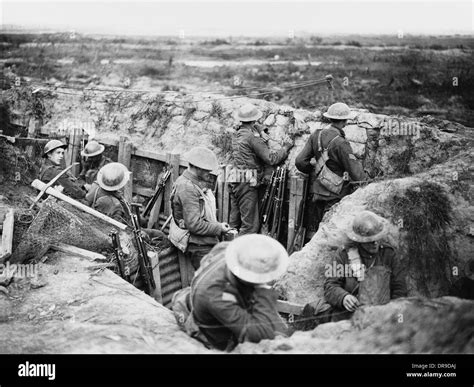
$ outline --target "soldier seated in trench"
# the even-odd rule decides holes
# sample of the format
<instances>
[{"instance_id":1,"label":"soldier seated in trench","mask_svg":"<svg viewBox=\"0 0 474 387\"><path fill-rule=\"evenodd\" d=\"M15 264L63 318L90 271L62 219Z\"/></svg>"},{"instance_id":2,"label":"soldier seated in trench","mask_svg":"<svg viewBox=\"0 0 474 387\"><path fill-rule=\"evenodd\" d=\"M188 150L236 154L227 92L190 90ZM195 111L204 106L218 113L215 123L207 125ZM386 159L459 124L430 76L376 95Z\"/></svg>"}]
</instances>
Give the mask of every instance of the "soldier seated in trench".
<instances>
[{"instance_id":1,"label":"soldier seated in trench","mask_svg":"<svg viewBox=\"0 0 474 387\"><path fill-rule=\"evenodd\" d=\"M58 140L51 140L45 145L42 157L45 159L41 167L38 179L46 183L48 183L64 170L61 165L67 145ZM55 189L60 188L64 194L69 196L76 200L80 200L84 198L86 194L86 191L72 174L68 171L60 177L54 184Z\"/></svg>"},{"instance_id":2,"label":"soldier seated in trench","mask_svg":"<svg viewBox=\"0 0 474 387\"><path fill-rule=\"evenodd\" d=\"M93 140L88 142L81 154L84 161L83 164L82 169L78 177L85 182L85 187L88 192L92 185L96 180L98 172L103 166L112 162L112 160L107 157L105 157L103 153L105 149L105 146Z\"/></svg>"},{"instance_id":3,"label":"soldier seated in trench","mask_svg":"<svg viewBox=\"0 0 474 387\"><path fill-rule=\"evenodd\" d=\"M123 164L116 162L105 164L98 172L96 180L92 185L85 198L88 205L94 209L122 223L130 225L131 220L124 206L123 189L130 179L130 172ZM161 231L147 228L142 228L145 238L151 240L155 238L163 239L163 235Z\"/></svg>"},{"instance_id":4,"label":"soldier seated in trench","mask_svg":"<svg viewBox=\"0 0 474 387\"><path fill-rule=\"evenodd\" d=\"M389 300L407 296L407 290L404 271L395 248L382 241L388 230L388 221L370 211L362 211L354 217L353 221L346 233L351 243L339 249L337 257L333 264L326 268L326 278L324 284L324 296L326 303L319 301L307 304L303 311L304 316L316 315L316 323L332 322L350 318L360 305L365 303L374 304L383 304L389 302Z\"/></svg>"}]
</instances>

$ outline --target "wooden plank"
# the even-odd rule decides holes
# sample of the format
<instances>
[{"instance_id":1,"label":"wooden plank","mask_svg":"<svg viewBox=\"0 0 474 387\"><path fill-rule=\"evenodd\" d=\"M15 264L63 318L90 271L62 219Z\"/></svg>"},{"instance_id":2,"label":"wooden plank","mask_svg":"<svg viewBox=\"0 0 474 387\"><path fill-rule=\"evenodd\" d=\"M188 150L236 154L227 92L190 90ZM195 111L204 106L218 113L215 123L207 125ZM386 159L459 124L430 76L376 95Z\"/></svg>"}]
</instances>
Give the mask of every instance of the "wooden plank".
<instances>
[{"instance_id":1,"label":"wooden plank","mask_svg":"<svg viewBox=\"0 0 474 387\"><path fill-rule=\"evenodd\" d=\"M121 136L119 142L118 157L118 161L128 168L131 173L131 156L133 149L133 143L125 136ZM133 189L132 191L133 181L133 173L130 174L130 179L124 188L123 195L125 200L130 203L132 201Z\"/></svg>"},{"instance_id":2,"label":"wooden plank","mask_svg":"<svg viewBox=\"0 0 474 387\"><path fill-rule=\"evenodd\" d=\"M37 130L39 126L38 121L34 118L30 118L28 130L28 138L34 138L36 135ZM36 148L34 144L30 145L28 145L25 150L27 155L30 160L34 160L35 156L35 150Z\"/></svg>"},{"instance_id":3,"label":"wooden plank","mask_svg":"<svg viewBox=\"0 0 474 387\"><path fill-rule=\"evenodd\" d=\"M149 255L155 283L156 287L153 292L151 296L157 301L162 304L162 296L161 279L159 263L159 257L158 253L154 253Z\"/></svg>"},{"instance_id":4,"label":"wooden plank","mask_svg":"<svg viewBox=\"0 0 474 387\"><path fill-rule=\"evenodd\" d=\"M297 188L297 177L291 176L289 183L290 187L289 188L289 195L288 224L287 247L288 248L290 243L292 243L295 233L295 224L297 220L297 206L296 202Z\"/></svg>"},{"instance_id":5,"label":"wooden plank","mask_svg":"<svg viewBox=\"0 0 474 387\"><path fill-rule=\"evenodd\" d=\"M135 149L132 151L132 155L136 156L155 160L163 162L168 162L167 155L168 154L159 152L140 149ZM119 146L120 141L113 139L101 139L97 140L102 144L110 146ZM179 164L183 167L188 167L188 163L184 159L180 158Z\"/></svg>"},{"instance_id":6,"label":"wooden plank","mask_svg":"<svg viewBox=\"0 0 474 387\"><path fill-rule=\"evenodd\" d=\"M223 205L222 216L222 222L229 222L229 218L230 212L229 210L230 206L230 194L228 184L225 182L223 186L223 197L222 201Z\"/></svg>"},{"instance_id":7,"label":"wooden plank","mask_svg":"<svg viewBox=\"0 0 474 387\"><path fill-rule=\"evenodd\" d=\"M296 316L301 315L304 307L304 305L293 303L286 301L281 300L277 300L276 307L277 311L281 313L296 315Z\"/></svg>"},{"instance_id":8,"label":"wooden plank","mask_svg":"<svg viewBox=\"0 0 474 387\"><path fill-rule=\"evenodd\" d=\"M14 227L14 210L10 209L7 213L3 222L3 226L2 243L0 250L0 263L3 263L6 259L10 257L12 253L12 247Z\"/></svg>"},{"instance_id":9,"label":"wooden plank","mask_svg":"<svg viewBox=\"0 0 474 387\"><path fill-rule=\"evenodd\" d=\"M70 245L62 243L57 243L52 245L51 244L51 248L58 251L70 254L81 257L86 258L93 261L98 260L107 261L107 257L101 254L80 248Z\"/></svg>"},{"instance_id":10,"label":"wooden plank","mask_svg":"<svg viewBox=\"0 0 474 387\"><path fill-rule=\"evenodd\" d=\"M121 230L126 230L127 226L111 218L106 215L91 208L73 199L68 196L61 193L53 188L49 187L45 192L47 194L57 198L66 202L81 210L94 216L116 227ZM40 191L47 185L40 180L36 179L31 183L31 186Z\"/></svg>"},{"instance_id":11,"label":"wooden plank","mask_svg":"<svg viewBox=\"0 0 474 387\"><path fill-rule=\"evenodd\" d=\"M217 214L217 219L221 222L223 222L223 200L224 194L225 176L225 167L220 167L219 169L219 173L217 181L217 192L216 196Z\"/></svg>"},{"instance_id":12,"label":"wooden plank","mask_svg":"<svg viewBox=\"0 0 474 387\"><path fill-rule=\"evenodd\" d=\"M180 271L182 288L184 288L190 285L191 280L189 277L189 270L188 265L190 265L183 252L182 254L182 252L178 250L178 256Z\"/></svg>"},{"instance_id":13,"label":"wooden plank","mask_svg":"<svg viewBox=\"0 0 474 387\"><path fill-rule=\"evenodd\" d=\"M136 149L133 154L136 156L142 157L159 161L167 163L167 155L163 153L160 153L146 150Z\"/></svg>"},{"instance_id":14,"label":"wooden plank","mask_svg":"<svg viewBox=\"0 0 474 387\"><path fill-rule=\"evenodd\" d=\"M74 128L69 136L69 140L68 147L66 151L65 159L66 167L76 163L79 157L80 148L82 136L82 129ZM75 165L71 168L71 172L74 176L78 176L80 169L80 165Z\"/></svg>"}]
</instances>

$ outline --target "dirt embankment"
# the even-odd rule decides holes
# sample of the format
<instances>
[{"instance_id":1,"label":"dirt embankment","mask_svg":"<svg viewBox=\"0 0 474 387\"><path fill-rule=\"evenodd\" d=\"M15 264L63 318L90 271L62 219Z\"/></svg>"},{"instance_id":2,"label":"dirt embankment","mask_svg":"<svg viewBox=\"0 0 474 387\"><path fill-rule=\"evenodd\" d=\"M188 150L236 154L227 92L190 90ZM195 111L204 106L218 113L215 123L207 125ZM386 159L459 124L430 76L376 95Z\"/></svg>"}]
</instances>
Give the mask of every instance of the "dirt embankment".
<instances>
[{"instance_id":1,"label":"dirt embankment","mask_svg":"<svg viewBox=\"0 0 474 387\"><path fill-rule=\"evenodd\" d=\"M276 284L280 294L291 301L306 303L322 294L323 268L334 253L334 248L344 242L343 230L357 210L371 209L390 219L393 224L389 240L399 247L401 256L408 263L410 295L436 297L446 295L451 284L465 273L465 263L472 255L472 227L474 216L472 205L472 151L465 151L472 143L472 133L466 128L435 121L426 122L400 117L419 131L402 133L393 131L393 122L399 122L399 118L358 111L357 116L344 131L354 151L368 170L386 179L362 188L343 200L327 214L319 231L302 251L292 255L289 272ZM5 353L17 348L24 352L167 352L194 353L206 350L179 330L170 311L107 271L91 275L86 263L72 257L52 257L43 264L47 284L31 285L13 282L2 297L3 328L0 342ZM228 99L202 95L185 96L180 94L124 96L116 93L88 92L72 96L52 90L43 97L45 130L58 130L68 120L94 122L97 138L129 134L137 147L182 152L196 145L209 146L217 152L222 163L229 160L230 138L236 123L232 113L249 99L244 98ZM403 300L383 306L360 310L351 321L318 327L314 332L294 334L292 338L257 345L245 344L236 350L244 352L314 351L329 352L399 352L472 352L472 303L450 299L438 301ZM295 148L291 152L288 164L294 173L294 160L311 132L323 126L320 111L308 112L257 100L250 100L264 111L262 122L270 128L270 136L278 142L290 131L297 132ZM12 108L27 115L28 107L22 94L13 89L6 92L6 99ZM404 308L402 333L396 333L400 326L393 313L399 306ZM439 326L453 328L442 336L434 323L425 330L425 321L439 322ZM423 240L429 242L421 256L417 255L417 243ZM422 305L422 318L418 318L415 311ZM125 294L117 298L117 290ZM426 344L433 339L434 345Z\"/></svg>"},{"instance_id":2,"label":"dirt embankment","mask_svg":"<svg viewBox=\"0 0 474 387\"><path fill-rule=\"evenodd\" d=\"M7 288L7 295L0 291L0 352L5 353L197 353L209 352L205 347L179 330L172 312L147 295L108 270L100 269L101 263L59 253L49 253L45 261L32 268L31 278L14 278Z\"/></svg>"}]
</instances>

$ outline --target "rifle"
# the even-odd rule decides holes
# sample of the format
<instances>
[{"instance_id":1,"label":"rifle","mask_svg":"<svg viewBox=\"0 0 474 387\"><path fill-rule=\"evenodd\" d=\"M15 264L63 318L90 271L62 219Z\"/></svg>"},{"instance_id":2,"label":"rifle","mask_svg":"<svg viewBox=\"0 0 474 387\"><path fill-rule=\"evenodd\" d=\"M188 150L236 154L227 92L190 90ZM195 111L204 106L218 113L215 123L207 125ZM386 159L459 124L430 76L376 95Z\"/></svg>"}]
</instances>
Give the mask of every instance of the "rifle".
<instances>
[{"instance_id":1,"label":"rifle","mask_svg":"<svg viewBox=\"0 0 474 387\"><path fill-rule=\"evenodd\" d=\"M286 176L286 169L280 168L278 180L277 194L274 200L274 211L270 236L276 239L278 239L280 231L281 221L281 217L285 190Z\"/></svg>"},{"instance_id":2,"label":"rifle","mask_svg":"<svg viewBox=\"0 0 474 387\"><path fill-rule=\"evenodd\" d=\"M157 189L147 204L144 210L142 215L143 217L147 217L149 216L151 211L159 197L162 193L171 174L171 173L168 169L161 178Z\"/></svg>"},{"instance_id":3,"label":"rifle","mask_svg":"<svg viewBox=\"0 0 474 387\"><path fill-rule=\"evenodd\" d=\"M263 223L266 219L264 218L265 210L270 199L270 191L272 186L275 179L275 170L273 170L270 179L270 183L267 185L264 196L261 201L259 214L260 222L261 223Z\"/></svg>"},{"instance_id":4,"label":"rifle","mask_svg":"<svg viewBox=\"0 0 474 387\"><path fill-rule=\"evenodd\" d=\"M272 179L270 187L269 194L267 200L263 209L261 220L261 232L265 235L269 233L269 229L268 225L272 216L273 210L274 205L275 195L280 177L280 173L281 167L277 167L277 168L272 174Z\"/></svg>"},{"instance_id":5,"label":"rifle","mask_svg":"<svg viewBox=\"0 0 474 387\"><path fill-rule=\"evenodd\" d=\"M130 283L130 270L129 266L124 264L124 256L119 237L118 233L114 229L109 235L111 238L114 251L115 258L117 262L119 270L120 276Z\"/></svg>"},{"instance_id":6,"label":"rifle","mask_svg":"<svg viewBox=\"0 0 474 387\"><path fill-rule=\"evenodd\" d=\"M156 289L156 284L153 275L153 271L149 257L148 257L146 248L142 237L140 224L136 213L133 212L129 204L124 200L122 202L127 211L132 223L132 229L135 241L138 254L138 259L139 269L140 275L144 282L146 287L146 292L148 295L152 295L154 289Z\"/></svg>"},{"instance_id":7,"label":"rifle","mask_svg":"<svg viewBox=\"0 0 474 387\"><path fill-rule=\"evenodd\" d=\"M304 181L303 196L299 205L297 217L297 222L295 228L295 232L292 240L288 245L288 254L292 254L295 250L298 251L302 248L306 232L306 229L303 225L305 209L306 205L306 201L309 189L309 182L307 177Z\"/></svg>"}]
</instances>

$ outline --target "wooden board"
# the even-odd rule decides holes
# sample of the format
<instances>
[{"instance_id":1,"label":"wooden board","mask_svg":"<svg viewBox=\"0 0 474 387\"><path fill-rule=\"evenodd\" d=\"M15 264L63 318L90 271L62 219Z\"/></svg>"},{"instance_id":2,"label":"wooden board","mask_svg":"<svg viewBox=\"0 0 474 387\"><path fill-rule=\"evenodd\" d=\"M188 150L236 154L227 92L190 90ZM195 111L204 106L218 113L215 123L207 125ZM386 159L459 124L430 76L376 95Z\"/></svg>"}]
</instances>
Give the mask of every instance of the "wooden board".
<instances>
[{"instance_id":1,"label":"wooden board","mask_svg":"<svg viewBox=\"0 0 474 387\"><path fill-rule=\"evenodd\" d=\"M294 237L295 232L295 228L297 220L297 215L298 210L297 203L297 177L290 177L289 199L288 220L287 249L292 242Z\"/></svg>"},{"instance_id":2,"label":"wooden board","mask_svg":"<svg viewBox=\"0 0 474 387\"><path fill-rule=\"evenodd\" d=\"M10 257L12 253L13 234L14 228L14 210L10 209L5 216L3 223L2 236L1 241L2 243L0 247L0 263L3 263L6 259Z\"/></svg>"},{"instance_id":3,"label":"wooden board","mask_svg":"<svg viewBox=\"0 0 474 387\"><path fill-rule=\"evenodd\" d=\"M62 243L58 243L50 246L54 250L62 252L89 259L90 260L100 260L105 261L108 259L104 255L70 245Z\"/></svg>"},{"instance_id":4,"label":"wooden board","mask_svg":"<svg viewBox=\"0 0 474 387\"><path fill-rule=\"evenodd\" d=\"M128 140L126 136L121 136L119 141L118 162L122 163L125 166L130 170L131 166L131 157L133 146L132 142ZM132 173L128 182L124 188L124 198L128 203L132 202L132 193L133 177Z\"/></svg>"},{"instance_id":5,"label":"wooden board","mask_svg":"<svg viewBox=\"0 0 474 387\"><path fill-rule=\"evenodd\" d=\"M153 253L155 254L150 254L150 261L152 269L154 279L156 287L153 292L151 296L157 301L162 304L162 288L160 274L159 257L158 253Z\"/></svg>"}]
</instances>

